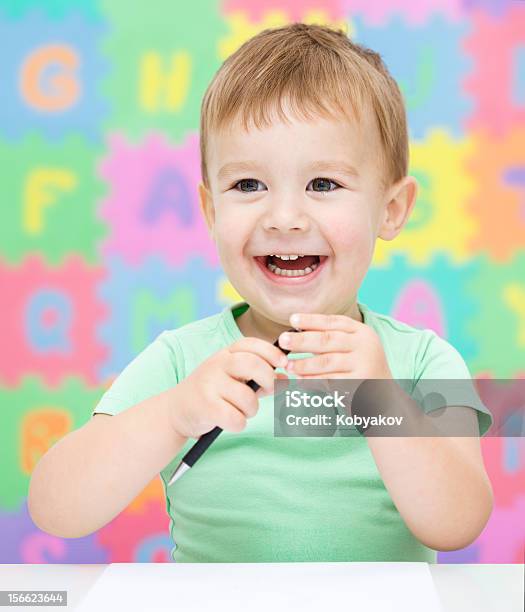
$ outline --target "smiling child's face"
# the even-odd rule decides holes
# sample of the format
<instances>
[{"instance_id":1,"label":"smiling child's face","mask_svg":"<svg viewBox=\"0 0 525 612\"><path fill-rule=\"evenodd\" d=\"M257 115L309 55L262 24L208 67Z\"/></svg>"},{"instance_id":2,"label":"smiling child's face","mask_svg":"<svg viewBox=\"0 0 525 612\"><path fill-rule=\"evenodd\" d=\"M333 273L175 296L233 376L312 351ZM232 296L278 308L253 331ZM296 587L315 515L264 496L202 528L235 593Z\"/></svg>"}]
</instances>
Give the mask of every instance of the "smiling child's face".
<instances>
[{"instance_id":1,"label":"smiling child's face","mask_svg":"<svg viewBox=\"0 0 525 612\"><path fill-rule=\"evenodd\" d=\"M237 123L210 137L208 159L209 190L199 186L202 209L217 247L222 266L232 285L251 307L236 320L242 333L273 341L283 330L290 328L289 317L294 312L344 314L362 322L356 302L357 293L372 259L376 237L391 239L399 232L411 205L410 186L416 180L408 176L408 191L401 189L401 197L390 207L386 206L398 189L382 192L379 132L369 116L361 126L323 118L307 121L298 119L288 113L289 125L276 117L270 126L259 130L252 124L247 132ZM277 276L265 266L269 254L321 255L319 268L304 276ZM306 267L284 262L281 267Z\"/></svg>"}]
</instances>

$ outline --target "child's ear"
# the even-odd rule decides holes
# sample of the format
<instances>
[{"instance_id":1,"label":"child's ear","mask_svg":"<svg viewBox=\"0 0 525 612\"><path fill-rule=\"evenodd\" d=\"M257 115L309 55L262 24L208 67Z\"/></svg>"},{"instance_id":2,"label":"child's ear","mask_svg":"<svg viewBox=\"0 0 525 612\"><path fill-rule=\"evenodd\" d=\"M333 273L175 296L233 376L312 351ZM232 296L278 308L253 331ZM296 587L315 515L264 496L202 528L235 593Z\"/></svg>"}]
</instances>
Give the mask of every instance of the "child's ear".
<instances>
[{"instance_id":1,"label":"child's ear","mask_svg":"<svg viewBox=\"0 0 525 612\"><path fill-rule=\"evenodd\" d=\"M198 186L199 193L200 207L205 219L211 237L215 242L215 214L211 192L209 190L201 181Z\"/></svg>"},{"instance_id":2,"label":"child's ear","mask_svg":"<svg viewBox=\"0 0 525 612\"><path fill-rule=\"evenodd\" d=\"M401 231L403 227L408 220L416 202L419 184L414 176L406 176L400 180L389 188L382 206L382 220L379 228L378 237L389 241L394 239Z\"/></svg>"}]
</instances>

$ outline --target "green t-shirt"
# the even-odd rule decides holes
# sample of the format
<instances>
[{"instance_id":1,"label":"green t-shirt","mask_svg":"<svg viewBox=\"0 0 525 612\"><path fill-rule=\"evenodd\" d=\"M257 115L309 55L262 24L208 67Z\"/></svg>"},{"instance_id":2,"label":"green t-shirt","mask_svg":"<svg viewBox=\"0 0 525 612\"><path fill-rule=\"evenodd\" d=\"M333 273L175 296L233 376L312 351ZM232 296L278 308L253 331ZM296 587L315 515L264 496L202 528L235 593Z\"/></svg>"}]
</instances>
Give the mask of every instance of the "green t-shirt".
<instances>
[{"instance_id":1,"label":"green t-shirt","mask_svg":"<svg viewBox=\"0 0 525 612\"><path fill-rule=\"evenodd\" d=\"M166 494L171 534L175 545L171 552L172 560L179 562L407 561L436 562L436 552L420 543L407 527L388 494L364 437L274 437L273 399L271 395L261 399L258 415L247 420L247 427L239 433L223 431L190 471L166 489L169 476L196 440L190 437L181 450L161 472ZM206 358L243 337L234 319L249 307L246 302L238 302L216 314L163 333L127 366L104 395L94 411L114 415L175 385L186 377ZM365 304L358 302L365 324L373 327L380 337L394 379L445 378L471 378L466 364L455 348L430 329L420 330L369 309ZM482 435L491 424L491 414L481 402L473 401ZM290 353L289 358L306 357L313 353Z\"/></svg>"}]
</instances>

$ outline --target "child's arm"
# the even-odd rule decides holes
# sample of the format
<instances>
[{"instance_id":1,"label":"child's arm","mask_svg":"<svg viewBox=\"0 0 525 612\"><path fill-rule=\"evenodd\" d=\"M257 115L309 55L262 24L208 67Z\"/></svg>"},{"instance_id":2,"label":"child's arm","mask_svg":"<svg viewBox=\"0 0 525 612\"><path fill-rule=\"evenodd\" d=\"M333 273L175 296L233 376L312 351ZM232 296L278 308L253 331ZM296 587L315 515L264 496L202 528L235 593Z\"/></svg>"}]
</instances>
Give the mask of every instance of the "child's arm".
<instances>
[{"instance_id":1,"label":"child's arm","mask_svg":"<svg viewBox=\"0 0 525 612\"><path fill-rule=\"evenodd\" d=\"M61 537L80 537L90 534L105 525L121 512L148 483L173 460L189 438L196 438L217 426L232 432L242 431L246 425L246 419L255 416L259 408L258 399L272 393L276 373L274 369L285 364L287 358L280 349L261 339L244 337L235 343L211 355L180 383L113 416L98 414L85 425L62 438L40 459L32 474L28 498L29 511L34 522L42 530ZM242 381L254 379L261 387L256 393Z\"/></svg>"},{"instance_id":2,"label":"child's arm","mask_svg":"<svg viewBox=\"0 0 525 612\"><path fill-rule=\"evenodd\" d=\"M98 414L80 428L71 432L55 444L40 460L33 471L28 494L28 506L31 517L37 526L47 532L60 537L80 537L90 534L106 524L122 511L173 458L188 440L177 432L172 423L171 408L183 400L184 388L181 384L146 400L114 416Z\"/></svg>"},{"instance_id":3,"label":"child's arm","mask_svg":"<svg viewBox=\"0 0 525 612\"><path fill-rule=\"evenodd\" d=\"M477 436L478 425L476 413L472 408L460 406L448 407L446 413L438 417L422 416L412 399L403 399L404 392L400 392L396 398L392 392L379 404L384 414L394 405L392 414L403 415L405 423L415 423L415 437L375 437L373 433L374 427L370 427L365 434L368 444L384 483L396 507L412 533L423 543L430 548L443 551L464 548L473 542L481 533L491 514L493 506L493 495L490 481L485 471L480 446L480 440Z\"/></svg>"}]
</instances>

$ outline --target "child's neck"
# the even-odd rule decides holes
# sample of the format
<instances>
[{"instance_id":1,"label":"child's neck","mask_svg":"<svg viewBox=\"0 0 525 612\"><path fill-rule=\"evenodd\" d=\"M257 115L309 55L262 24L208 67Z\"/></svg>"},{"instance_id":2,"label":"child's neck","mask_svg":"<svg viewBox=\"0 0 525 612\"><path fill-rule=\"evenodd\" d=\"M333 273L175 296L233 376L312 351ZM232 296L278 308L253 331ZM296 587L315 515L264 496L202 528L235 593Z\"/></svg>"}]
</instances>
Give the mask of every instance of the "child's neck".
<instances>
[{"instance_id":1,"label":"child's neck","mask_svg":"<svg viewBox=\"0 0 525 612\"><path fill-rule=\"evenodd\" d=\"M242 313L235 320L243 336L248 337L256 337L267 341L273 344L282 332L289 330L293 326L289 325L284 325L268 319L256 313L253 308L249 307ZM359 322L364 322L361 312L358 307L357 303L354 303L350 316Z\"/></svg>"}]
</instances>

